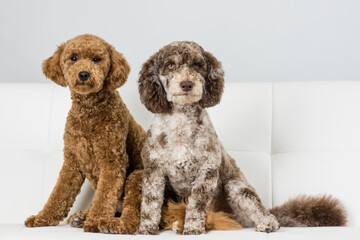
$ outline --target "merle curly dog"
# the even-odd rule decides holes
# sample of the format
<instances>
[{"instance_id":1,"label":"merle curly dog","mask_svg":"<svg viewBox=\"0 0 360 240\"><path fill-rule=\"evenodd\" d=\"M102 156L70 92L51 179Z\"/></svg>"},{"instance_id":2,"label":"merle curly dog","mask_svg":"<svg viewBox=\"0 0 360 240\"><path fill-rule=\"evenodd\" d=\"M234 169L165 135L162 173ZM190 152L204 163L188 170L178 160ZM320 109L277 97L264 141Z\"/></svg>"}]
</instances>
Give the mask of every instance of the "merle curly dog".
<instances>
[{"instance_id":1,"label":"merle curly dog","mask_svg":"<svg viewBox=\"0 0 360 240\"><path fill-rule=\"evenodd\" d=\"M224 72L220 62L210 53L194 42L174 42L164 47L148 59L140 71L139 86L141 101L155 116L148 133L142 153L142 157L144 165L143 188L141 210L141 221L138 233L143 234L156 234L158 230L166 185L170 185L175 193L180 197L187 198L186 213L183 227L175 224L176 229L183 229L183 234L201 234L205 232L206 220L211 203L215 206L214 211L224 211L232 214L236 220L245 227L255 226L257 231L270 232L278 230L280 226L307 226L344 225L346 221L345 214L338 200L327 196L319 197L299 197L285 204L270 211L264 207L254 189L247 181L233 159L227 153L219 140L205 108L215 106L220 100L224 85ZM320 211L306 211L310 209L320 209Z\"/></svg>"}]
</instances>

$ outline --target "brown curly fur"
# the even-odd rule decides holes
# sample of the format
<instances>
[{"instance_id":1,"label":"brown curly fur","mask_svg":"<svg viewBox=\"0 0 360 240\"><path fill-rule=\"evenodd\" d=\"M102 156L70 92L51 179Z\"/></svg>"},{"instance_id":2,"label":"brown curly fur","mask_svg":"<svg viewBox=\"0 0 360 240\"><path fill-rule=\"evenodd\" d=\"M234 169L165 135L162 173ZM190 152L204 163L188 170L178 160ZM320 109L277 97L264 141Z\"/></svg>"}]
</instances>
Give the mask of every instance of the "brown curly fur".
<instances>
[{"instance_id":1,"label":"brown curly fur","mask_svg":"<svg viewBox=\"0 0 360 240\"><path fill-rule=\"evenodd\" d=\"M43 209L35 216L30 217L24 222L27 227L51 226L56 225L66 217L86 177L96 191L90 209L79 212L70 217L69 223L75 227L83 227L84 231L93 232L101 231L107 233L107 228L112 227L112 233L122 233L129 234L135 231L139 223L139 210L141 199L142 163L140 153L144 143L146 133L135 121L116 90L126 82L130 68L125 58L110 45L102 39L93 35L85 34L76 37L60 45L54 54L43 63L43 71L45 75L59 85L70 88L72 100L72 106L68 114L64 136L64 162L55 187ZM78 75L82 70L90 73L89 79L84 82L80 81ZM115 218L117 207L123 201L121 218Z\"/></svg>"}]
</instances>

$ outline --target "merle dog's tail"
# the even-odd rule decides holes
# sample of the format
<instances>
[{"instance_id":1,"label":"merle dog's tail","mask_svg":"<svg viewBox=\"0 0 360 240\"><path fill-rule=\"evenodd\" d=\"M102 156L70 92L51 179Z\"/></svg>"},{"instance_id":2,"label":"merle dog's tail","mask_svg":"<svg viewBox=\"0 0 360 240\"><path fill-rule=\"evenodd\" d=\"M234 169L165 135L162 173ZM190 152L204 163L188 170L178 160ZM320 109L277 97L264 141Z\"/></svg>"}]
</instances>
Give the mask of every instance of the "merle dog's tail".
<instances>
[{"instance_id":1,"label":"merle dog's tail","mask_svg":"<svg viewBox=\"0 0 360 240\"><path fill-rule=\"evenodd\" d=\"M281 226L288 227L306 227L329 226L344 226L347 221L347 217L346 212L339 200L328 195L318 196L311 196L301 195L289 200L283 204L272 209L269 211L274 215L275 215Z\"/></svg>"}]
</instances>

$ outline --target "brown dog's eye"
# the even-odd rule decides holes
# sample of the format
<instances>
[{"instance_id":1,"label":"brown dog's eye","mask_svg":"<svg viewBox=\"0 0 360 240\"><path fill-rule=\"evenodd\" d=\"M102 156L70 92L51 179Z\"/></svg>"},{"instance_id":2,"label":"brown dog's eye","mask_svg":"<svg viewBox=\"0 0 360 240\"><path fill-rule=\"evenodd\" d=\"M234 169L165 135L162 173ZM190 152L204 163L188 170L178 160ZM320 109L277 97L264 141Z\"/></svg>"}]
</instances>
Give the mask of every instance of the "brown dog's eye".
<instances>
[{"instance_id":1,"label":"brown dog's eye","mask_svg":"<svg viewBox=\"0 0 360 240\"><path fill-rule=\"evenodd\" d=\"M173 63L169 63L168 65L168 69L174 69L175 65Z\"/></svg>"},{"instance_id":2,"label":"brown dog's eye","mask_svg":"<svg viewBox=\"0 0 360 240\"><path fill-rule=\"evenodd\" d=\"M93 58L93 62L97 63L101 61L101 58Z\"/></svg>"},{"instance_id":3,"label":"brown dog's eye","mask_svg":"<svg viewBox=\"0 0 360 240\"><path fill-rule=\"evenodd\" d=\"M76 56L73 56L70 58L72 62L76 62L78 60Z\"/></svg>"}]
</instances>

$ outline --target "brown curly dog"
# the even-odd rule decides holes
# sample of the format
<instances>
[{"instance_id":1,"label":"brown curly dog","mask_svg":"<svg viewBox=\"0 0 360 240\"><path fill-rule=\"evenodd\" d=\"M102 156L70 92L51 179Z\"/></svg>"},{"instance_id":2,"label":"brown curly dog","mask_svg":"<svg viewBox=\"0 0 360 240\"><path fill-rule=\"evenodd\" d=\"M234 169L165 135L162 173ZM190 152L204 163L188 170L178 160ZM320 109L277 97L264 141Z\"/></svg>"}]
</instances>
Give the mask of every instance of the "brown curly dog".
<instances>
[{"instance_id":1,"label":"brown curly dog","mask_svg":"<svg viewBox=\"0 0 360 240\"><path fill-rule=\"evenodd\" d=\"M35 216L29 217L25 222L26 227L52 226L56 225L66 217L86 177L96 191L90 208L76 213L70 217L68 222L74 227L83 227L85 232L96 232L129 234L134 232L139 224L139 212L141 200L142 163L140 153L143 146L146 134L140 125L135 121L116 90L126 82L130 68L125 58L103 39L87 34L78 36L60 45L55 53L43 63L43 71L47 78L64 87L69 86L72 99L72 106L68 114L64 136L64 162L55 187L43 209ZM115 218L115 214L121 211L121 218Z\"/></svg>"}]
</instances>

